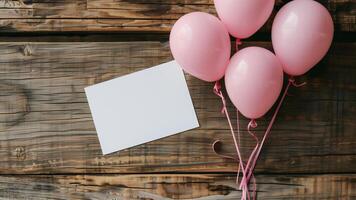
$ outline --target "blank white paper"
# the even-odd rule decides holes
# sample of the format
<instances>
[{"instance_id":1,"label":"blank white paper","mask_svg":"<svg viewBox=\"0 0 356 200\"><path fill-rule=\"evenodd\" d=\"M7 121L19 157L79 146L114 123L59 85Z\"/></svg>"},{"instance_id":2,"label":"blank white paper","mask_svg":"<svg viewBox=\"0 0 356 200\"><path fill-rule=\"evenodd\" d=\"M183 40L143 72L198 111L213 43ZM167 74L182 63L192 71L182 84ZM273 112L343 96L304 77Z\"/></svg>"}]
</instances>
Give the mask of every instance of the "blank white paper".
<instances>
[{"instance_id":1,"label":"blank white paper","mask_svg":"<svg viewBox=\"0 0 356 200\"><path fill-rule=\"evenodd\" d=\"M198 127L199 125L182 69L174 60L160 65L127 75L104 82L85 88L86 94L98 136L103 154L107 154L155 140Z\"/></svg>"}]
</instances>

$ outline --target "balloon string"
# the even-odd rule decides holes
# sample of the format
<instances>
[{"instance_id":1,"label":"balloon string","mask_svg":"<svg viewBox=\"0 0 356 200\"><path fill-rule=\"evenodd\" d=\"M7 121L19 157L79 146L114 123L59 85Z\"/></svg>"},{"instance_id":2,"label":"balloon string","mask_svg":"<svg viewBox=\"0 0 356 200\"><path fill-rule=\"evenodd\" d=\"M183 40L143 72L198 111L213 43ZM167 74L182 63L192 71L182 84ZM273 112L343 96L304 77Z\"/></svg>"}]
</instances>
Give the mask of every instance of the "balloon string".
<instances>
[{"instance_id":1,"label":"balloon string","mask_svg":"<svg viewBox=\"0 0 356 200\"><path fill-rule=\"evenodd\" d=\"M251 131L252 127L254 130L258 126L255 120L253 118L249 123L247 127L247 130L250 135L255 139L256 143L256 145L250 155L246 165L245 166L246 173L250 172L249 171L250 165L252 160L255 156L257 150L259 146L259 141L255 133ZM241 184L240 187L241 189Z\"/></svg>"},{"instance_id":2,"label":"balloon string","mask_svg":"<svg viewBox=\"0 0 356 200\"><path fill-rule=\"evenodd\" d=\"M240 128L239 113L238 109L236 109L236 118L237 130L238 144L241 145L241 139ZM236 53L239 49L238 46L242 44L241 40L238 38L236 38ZM239 185L240 167L238 170L236 184ZM243 162L242 160L241 162Z\"/></svg>"},{"instance_id":3,"label":"balloon string","mask_svg":"<svg viewBox=\"0 0 356 200\"><path fill-rule=\"evenodd\" d=\"M250 155L246 165L245 164L245 168L246 174L248 174L250 169L249 170L252 160L255 156L259 146L259 140L255 133L250 130L256 128L257 128L257 124L255 120L253 118L249 123L247 129L249 134L255 139L256 143L256 144L251 154ZM256 181L254 181L254 184L253 199L255 199L256 193ZM249 183L250 182L245 182L246 185L247 183L246 187L248 187ZM251 176L253 176L254 178L253 171ZM248 178L247 180L249 180ZM241 189L241 186L240 187Z\"/></svg>"},{"instance_id":4,"label":"balloon string","mask_svg":"<svg viewBox=\"0 0 356 200\"><path fill-rule=\"evenodd\" d=\"M236 122L237 126L236 124L237 129L238 139L238 144L241 145L240 143L241 143L240 129L239 120L239 112L237 108L236 110L236 120L237 124Z\"/></svg>"},{"instance_id":5,"label":"balloon string","mask_svg":"<svg viewBox=\"0 0 356 200\"><path fill-rule=\"evenodd\" d=\"M238 143L241 148L241 139L240 128L239 113L238 109L236 109L236 119L237 117L236 121L237 127ZM236 182L238 186L240 172L240 168L239 168L237 176L237 179Z\"/></svg>"},{"instance_id":6,"label":"balloon string","mask_svg":"<svg viewBox=\"0 0 356 200\"><path fill-rule=\"evenodd\" d=\"M248 172L247 176L242 177L245 178L247 178L247 180L242 180L240 184L240 190L243 186L243 184L248 184L251 177L253 173L257 161L259 157L263 146L271 131L271 129L276 119L278 113L281 107L289 89L292 84L295 87L301 87L307 84L306 83L306 82L299 84L296 83L294 78L292 77L290 77L288 81L288 84L278 105L274 113L266 131L263 137L261 144L260 144L256 154L253 159L253 161L251 167L246 166L246 169Z\"/></svg>"},{"instance_id":7,"label":"balloon string","mask_svg":"<svg viewBox=\"0 0 356 200\"><path fill-rule=\"evenodd\" d=\"M241 139L240 132L239 113L238 109L236 109L237 113L236 111L237 115L237 125L238 141L239 146L240 144ZM236 51L240 50L239 49L238 46L242 44L242 43L241 39L237 38L236 39Z\"/></svg>"},{"instance_id":8,"label":"balloon string","mask_svg":"<svg viewBox=\"0 0 356 200\"><path fill-rule=\"evenodd\" d=\"M249 179L245 178L246 175L244 166L240 151L239 145L236 138L229 114L227 110L225 97L223 95L221 89L221 85L219 81L218 80L215 84L214 89L214 93L221 98L223 106L223 107L221 111L226 116L230 129L233 139L238 158L239 159L237 159L233 157L220 154L217 151L216 145L220 143L222 141L218 140L213 143L213 150L216 154L225 158L233 159L237 161L239 161L239 169L241 169L242 170L243 178L242 180L247 180ZM250 199L250 195L248 189L248 184L244 183L242 189L242 200L246 200L246 195L248 199ZM236 182L238 186L238 182L239 170L237 175Z\"/></svg>"}]
</instances>

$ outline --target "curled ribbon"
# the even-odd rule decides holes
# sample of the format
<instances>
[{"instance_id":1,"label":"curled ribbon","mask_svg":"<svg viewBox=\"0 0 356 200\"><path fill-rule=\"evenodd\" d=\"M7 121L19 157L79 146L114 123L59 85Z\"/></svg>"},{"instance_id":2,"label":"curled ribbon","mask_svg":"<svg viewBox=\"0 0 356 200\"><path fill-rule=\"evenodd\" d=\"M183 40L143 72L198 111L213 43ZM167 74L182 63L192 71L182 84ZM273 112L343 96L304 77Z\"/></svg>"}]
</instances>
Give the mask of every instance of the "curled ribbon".
<instances>
[{"instance_id":1,"label":"curled ribbon","mask_svg":"<svg viewBox=\"0 0 356 200\"><path fill-rule=\"evenodd\" d=\"M276 119L278 113L289 90L290 86L299 87L306 85L306 83L297 84L294 78L290 77L288 80L288 83L274 113L262 139L261 144L256 134L251 130L257 128L257 122L253 119L248 123L247 129L248 133L253 137L256 142L256 145L253 150L248 159L247 163L244 163L242 159L239 146L240 146L240 136L239 117L239 113L237 110L237 127L238 139L236 138L227 109L226 105L226 101L223 95L221 90L221 86L219 81L216 82L214 88L214 93L221 98L223 106L221 112L226 115L227 120L230 128L234 143L237 154L237 157L235 156L224 155L218 152L222 143L220 140L216 140L212 145L213 152L219 156L224 158L229 159L235 160L238 164L236 183L242 191L241 200L245 200L246 199L250 200L251 198L249 189L249 185L252 177L253 183L253 199L256 199L256 194L257 190L255 177L253 173L258 159L260 155L262 148L268 137L270 135L271 129ZM242 179L239 186L240 170L242 170ZM237 44L239 44L240 40L236 40Z\"/></svg>"},{"instance_id":2,"label":"curled ribbon","mask_svg":"<svg viewBox=\"0 0 356 200\"><path fill-rule=\"evenodd\" d=\"M252 163L251 166L247 165L246 167L246 171L248 171L248 172L247 176L242 177L245 178L247 178L247 180L241 181L240 188L244 187L243 184L248 184L250 180L251 176L253 176L253 172L256 165L256 163L259 157L263 146L271 132L271 129L276 119L278 113L281 107L286 96L291 85L295 87L301 87L307 84L304 82L299 84L295 81L294 77L290 77L288 80L288 84L281 98L269 124L265 132L261 142L256 153L256 155L250 155L250 159L248 160L252 159Z\"/></svg>"},{"instance_id":3,"label":"curled ribbon","mask_svg":"<svg viewBox=\"0 0 356 200\"><path fill-rule=\"evenodd\" d=\"M239 185L239 181L240 171L241 169L243 177L241 183L245 180L250 180L245 177L246 175L245 167L245 163L243 162L239 148L240 142L240 134L239 117L239 113L237 109L237 132L238 136L237 140L236 138L232 124L228 113L226 105L226 101L222 93L221 89L221 85L219 81L217 81L214 86L214 92L216 95L220 97L223 105L221 112L226 115L227 120L229 124L235 147L237 154L237 158L234 156L225 155L220 153L219 152L222 142L219 140L214 141L212 145L212 150L213 148L214 153L223 158L227 159L231 159L237 162L238 162L238 167L236 181L236 185L238 186ZM247 182L244 182L242 187L239 188L242 189L242 195L241 199L244 200L246 199L250 200L250 194L248 184ZM254 192L253 199L255 199L256 195L256 182L253 173L251 177L254 181ZM241 40L238 37L236 40L236 51L238 51L238 45L242 44ZM250 123L251 127L254 128L258 125L254 122L255 123ZM258 140L254 133L253 133L249 131L250 134L254 137L257 142ZM254 151L255 152L258 146L258 142L255 148ZM252 162L250 158L248 162Z\"/></svg>"},{"instance_id":4,"label":"curled ribbon","mask_svg":"<svg viewBox=\"0 0 356 200\"><path fill-rule=\"evenodd\" d=\"M226 116L230 129L237 154L237 158L233 156L229 156L218 153L218 148L221 143L221 141L217 140L213 143L212 147L214 152L218 155L224 158L231 159L235 160L235 161L239 162L238 166L239 166L236 180L236 184L238 185L239 179L240 169L242 172L243 176L247 176L246 175L244 164L242 159L238 141L235 135L233 126L232 125L229 114L227 110L225 97L223 95L221 89L221 85L219 81L218 80L215 84L214 89L214 93L221 98L223 106L221 112ZM250 200L250 195L248 185L247 183L244 183L241 188L242 188L242 198L240 199L246 199L246 197ZM250 180L245 177L243 177L243 181Z\"/></svg>"}]
</instances>

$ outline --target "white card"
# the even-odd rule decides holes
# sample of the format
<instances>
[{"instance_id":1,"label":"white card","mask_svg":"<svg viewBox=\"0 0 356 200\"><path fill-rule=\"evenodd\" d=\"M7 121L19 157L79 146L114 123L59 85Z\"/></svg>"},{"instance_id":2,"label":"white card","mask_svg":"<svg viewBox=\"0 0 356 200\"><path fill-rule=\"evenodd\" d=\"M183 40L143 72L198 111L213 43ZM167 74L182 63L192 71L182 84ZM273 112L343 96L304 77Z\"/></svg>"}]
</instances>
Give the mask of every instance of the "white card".
<instances>
[{"instance_id":1,"label":"white card","mask_svg":"<svg viewBox=\"0 0 356 200\"><path fill-rule=\"evenodd\" d=\"M174 60L160 65L114 79L85 88L85 90L103 154L107 154L155 140L198 127L199 125L183 72L179 65Z\"/></svg>"}]
</instances>

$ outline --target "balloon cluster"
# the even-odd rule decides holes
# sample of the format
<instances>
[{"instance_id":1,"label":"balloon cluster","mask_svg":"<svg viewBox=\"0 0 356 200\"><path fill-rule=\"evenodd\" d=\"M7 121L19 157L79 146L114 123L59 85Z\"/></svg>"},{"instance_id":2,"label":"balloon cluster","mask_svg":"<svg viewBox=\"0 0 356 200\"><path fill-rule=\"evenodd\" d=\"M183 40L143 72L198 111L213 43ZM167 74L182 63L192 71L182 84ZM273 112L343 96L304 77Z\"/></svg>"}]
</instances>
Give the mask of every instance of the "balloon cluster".
<instances>
[{"instance_id":1,"label":"balloon cluster","mask_svg":"<svg viewBox=\"0 0 356 200\"><path fill-rule=\"evenodd\" d=\"M186 72L202 80L209 82L220 81L225 75L225 84L228 95L238 111L251 120L249 127L253 127L255 120L265 115L277 100L283 87L283 71L290 76L289 82L283 96L282 101L290 85L295 85L293 77L303 75L319 62L325 55L330 47L333 37L334 30L332 18L326 8L314 0L295 0L288 3L281 8L275 17L272 28L272 41L274 53L261 47L248 47L238 51L231 57L231 47L230 34L239 41L249 37L258 31L271 15L276 0L214 0L215 8L220 19L212 15L201 12L195 12L182 16L173 26L170 36L170 47L174 58ZM262 143L257 145L249 160L252 164L244 165L236 141L236 146L244 181L240 187L243 191L242 199L250 198L247 185L253 171L254 166L265 139ZM225 101L219 86L215 92ZM267 136L270 130L270 126L264 135ZM230 118L227 116L231 127ZM275 117L270 121L273 123Z\"/></svg>"}]
</instances>

